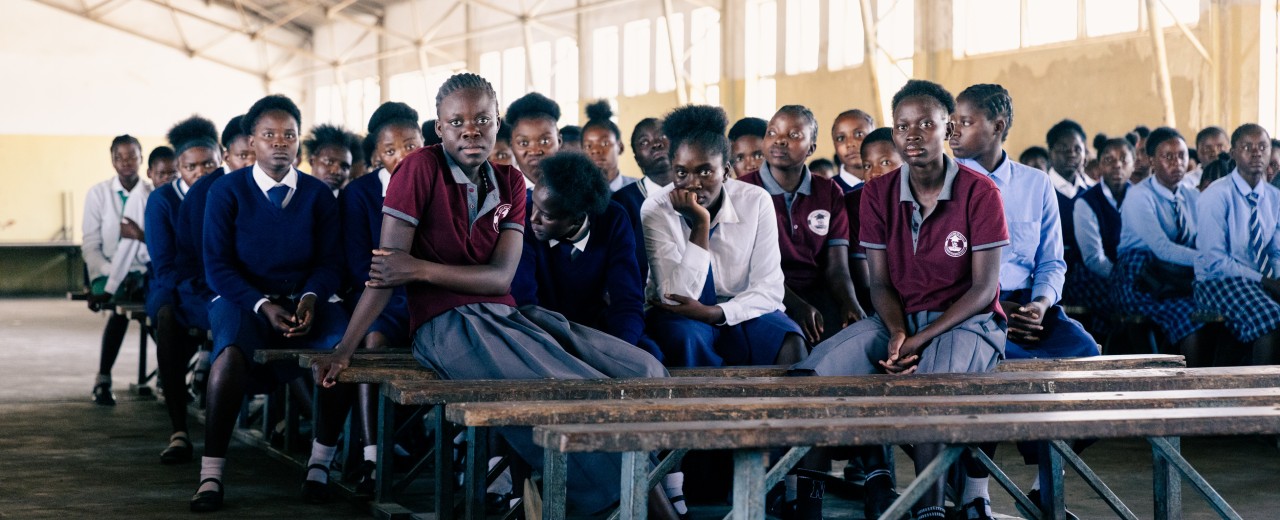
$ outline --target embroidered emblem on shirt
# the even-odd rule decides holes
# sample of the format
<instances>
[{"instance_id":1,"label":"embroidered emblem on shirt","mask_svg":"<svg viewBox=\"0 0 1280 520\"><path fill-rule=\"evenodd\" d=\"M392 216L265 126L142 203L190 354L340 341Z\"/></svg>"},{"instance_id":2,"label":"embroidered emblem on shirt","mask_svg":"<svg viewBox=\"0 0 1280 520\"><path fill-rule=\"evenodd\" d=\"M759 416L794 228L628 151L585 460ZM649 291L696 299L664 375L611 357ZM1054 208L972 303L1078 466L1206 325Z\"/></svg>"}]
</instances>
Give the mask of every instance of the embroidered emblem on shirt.
<instances>
[{"instance_id":1,"label":"embroidered emblem on shirt","mask_svg":"<svg viewBox=\"0 0 1280 520\"><path fill-rule=\"evenodd\" d=\"M493 226L495 231L498 231L501 220L507 216L512 208L512 204L503 204L495 208Z\"/></svg>"},{"instance_id":2,"label":"embroidered emblem on shirt","mask_svg":"<svg viewBox=\"0 0 1280 520\"><path fill-rule=\"evenodd\" d=\"M830 219L831 213L826 210L819 209L810 213L807 218L807 223L811 231L820 236L826 236L829 231Z\"/></svg>"},{"instance_id":3,"label":"embroidered emblem on shirt","mask_svg":"<svg viewBox=\"0 0 1280 520\"><path fill-rule=\"evenodd\" d=\"M944 249L945 253L949 256L958 258L964 255L968 249L968 241L964 235L957 231L952 231L947 237L945 242Z\"/></svg>"}]
</instances>

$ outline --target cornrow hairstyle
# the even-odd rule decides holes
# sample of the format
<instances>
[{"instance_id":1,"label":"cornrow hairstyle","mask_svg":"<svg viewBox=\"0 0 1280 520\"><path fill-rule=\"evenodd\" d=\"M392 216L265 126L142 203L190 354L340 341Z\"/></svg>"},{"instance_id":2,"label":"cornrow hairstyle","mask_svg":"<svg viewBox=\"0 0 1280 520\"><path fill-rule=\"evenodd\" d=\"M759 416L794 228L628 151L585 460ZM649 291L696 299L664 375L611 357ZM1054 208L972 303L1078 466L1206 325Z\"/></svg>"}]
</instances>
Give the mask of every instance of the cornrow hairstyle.
<instances>
[{"instance_id":1,"label":"cornrow hairstyle","mask_svg":"<svg viewBox=\"0 0 1280 520\"><path fill-rule=\"evenodd\" d=\"M834 123L846 118L859 118L865 120L873 127L875 126L875 120L870 114L860 109L855 108L842 112L835 118Z\"/></svg>"},{"instance_id":2,"label":"cornrow hairstyle","mask_svg":"<svg viewBox=\"0 0 1280 520\"><path fill-rule=\"evenodd\" d=\"M1229 154L1224 152L1219 154L1216 159L1209 158L1202 168L1201 185L1207 185L1217 180L1228 176L1235 168L1235 163Z\"/></svg>"},{"instance_id":3,"label":"cornrow hairstyle","mask_svg":"<svg viewBox=\"0 0 1280 520\"><path fill-rule=\"evenodd\" d=\"M637 150L639 146L637 142L638 137L641 133L641 131L650 127L654 127L661 130L661 121L656 118L650 117L643 119L634 126L631 136L631 147L633 151Z\"/></svg>"},{"instance_id":4,"label":"cornrow hairstyle","mask_svg":"<svg viewBox=\"0 0 1280 520\"><path fill-rule=\"evenodd\" d=\"M1231 135L1231 147L1235 148L1238 141L1246 135L1260 132L1270 138L1270 136L1262 126L1254 123L1246 123L1236 128Z\"/></svg>"},{"instance_id":5,"label":"cornrow hairstyle","mask_svg":"<svg viewBox=\"0 0 1280 520\"><path fill-rule=\"evenodd\" d=\"M1164 142L1173 139L1183 139L1180 133L1175 129L1168 127L1160 127L1149 133L1143 149L1148 156L1154 156L1158 146Z\"/></svg>"},{"instance_id":6,"label":"cornrow hairstyle","mask_svg":"<svg viewBox=\"0 0 1280 520\"><path fill-rule=\"evenodd\" d=\"M1107 142L1111 139L1104 133L1099 132L1095 134L1094 139L1093 137L1092 145L1097 155L1101 155Z\"/></svg>"},{"instance_id":7,"label":"cornrow hairstyle","mask_svg":"<svg viewBox=\"0 0 1280 520\"><path fill-rule=\"evenodd\" d=\"M955 99L945 88L938 84L930 81L911 79L893 96L891 103L891 110L896 110L900 103L907 98L920 96L933 98L943 107L948 115L955 111Z\"/></svg>"},{"instance_id":8,"label":"cornrow hairstyle","mask_svg":"<svg viewBox=\"0 0 1280 520\"><path fill-rule=\"evenodd\" d=\"M349 148L348 133L346 130L338 126L330 124L324 124L315 126L302 144L308 157L314 157L317 152L324 147L335 146L342 148ZM415 122L414 127L417 126Z\"/></svg>"},{"instance_id":9,"label":"cornrow hairstyle","mask_svg":"<svg viewBox=\"0 0 1280 520\"><path fill-rule=\"evenodd\" d=\"M234 140L243 135L248 135L243 129L243 122L244 115L237 115L230 120L223 129L220 142L224 148L229 148Z\"/></svg>"},{"instance_id":10,"label":"cornrow hairstyle","mask_svg":"<svg viewBox=\"0 0 1280 520\"><path fill-rule=\"evenodd\" d=\"M781 114L785 113L792 116L805 119L809 122L807 125L810 131L811 139L816 142L818 135L818 123L816 117L810 109L802 105L785 105L778 110L777 114Z\"/></svg>"},{"instance_id":11,"label":"cornrow hairstyle","mask_svg":"<svg viewBox=\"0 0 1280 520\"><path fill-rule=\"evenodd\" d=\"M679 149L686 145L697 147L709 155L719 155L727 167L730 163L731 144L725 133L728 122L727 115L721 107L706 105L687 105L674 110L663 118L662 130L671 143L668 153L672 161Z\"/></svg>"},{"instance_id":12,"label":"cornrow hairstyle","mask_svg":"<svg viewBox=\"0 0 1280 520\"><path fill-rule=\"evenodd\" d=\"M580 144L582 139L582 128L575 125L567 125L559 130L562 143L576 143Z\"/></svg>"},{"instance_id":13,"label":"cornrow hairstyle","mask_svg":"<svg viewBox=\"0 0 1280 520\"><path fill-rule=\"evenodd\" d=\"M750 117L746 117L735 122L728 132L728 139L732 142L744 136L754 136L763 138L767 132L767 121L760 118Z\"/></svg>"},{"instance_id":14,"label":"cornrow hairstyle","mask_svg":"<svg viewBox=\"0 0 1280 520\"><path fill-rule=\"evenodd\" d=\"M557 102L539 93L533 92L519 98L512 102L509 106L504 117L504 121L513 128L522 120L542 118L550 121L556 127L562 112Z\"/></svg>"},{"instance_id":15,"label":"cornrow hairstyle","mask_svg":"<svg viewBox=\"0 0 1280 520\"><path fill-rule=\"evenodd\" d=\"M363 141L363 137L353 132L348 131L344 133L345 145L349 150L352 156L352 164L358 165L361 164L367 164L366 154L364 148Z\"/></svg>"},{"instance_id":16,"label":"cornrow hairstyle","mask_svg":"<svg viewBox=\"0 0 1280 520\"><path fill-rule=\"evenodd\" d=\"M153 149L153 150L148 157L148 168L154 167L157 161L166 160L176 160L176 155L173 149L167 146L160 146Z\"/></svg>"},{"instance_id":17,"label":"cornrow hairstyle","mask_svg":"<svg viewBox=\"0 0 1280 520\"><path fill-rule=\"evenodd\" d=\"M611 199L611 193L603 174L586 155L575 151L561 151L543 160L540 164L542 174L539 183L555 196L566 209L575 215L586 214L592 216L603 214L607 209Z\"/></svg>"},{"instance_id":18,"label":"cornrow hairstyle","mask_svg":"<svg viewBox=\"0 0 1280 520\"><path fill-rule=\"evenodd\" d=\"M135 145L141 150L141 145L138 139L128 134L123 134L113 138L110 149L110 153L114 153L118 147L128 145Z\"/></svg>"},{"instance_id":19,"label":"cornrow hairstyle","mask_svg":"<svg viewBox=\"0 0 1280 520\"><path fill-rule=\"evenodd\" d=\"M424 146L430 146L442 143L442 139L438 134L435 127L437 122L435 118L422 123L422 127Z\"/></svg>"},{"instance_id":20,"label":"cornrow hairstyle","mask_svg":"<svg viewBox=\"0 0 1280 520\"><path fill-rule=\"evenodd\" d=\"M587 123L581 127L584 134L588 129L595 127L602 127L613 133L616 139L621 142L621 133L619 128L612 120L613 112L607 100L599 100L587 105L585 109L588 119Z\"/></svg>"},{"instance_id":21,"label":"cornrow hairstyle","mask_svg":"<svg viewBox=\"0 0 1280 520\"><path fill-rule=\"evenodd\" d=\"M1112 148L1120 148L1127 151L1131 157L1136 157L1134 145L1124 138L1108 138L1110 139L1105 139L1100 143L1094 143L1101 145L1097 147L1099 157L1108 150Z\"/></svg>"},{"instance_id":22,"label":"cornrow hairstyle","mask_svg":"<svg viewBox=\"0 0 1280 520\"><path fill-rule=\"evenodd\" d=\"M1019 157L1018 162L1025 164L1033 159L1041 159L1047 161L1049 158L1049 154L1046 148L1038 146L1031 146L1022 152Z\"/></svg>"},{"instance_id":23,"label":"cornrow hairstyle","mask_svg":"<svg viewBox=\"0 0 1280 520\"><path fill-rule=\"evenodd\" d=\"M418 112L403 102L386 102L379 106L371 116L367 128L368 134L376 137L380 134L381 130L389 126L414 129L420 129L418 122Z\"/></svg>"},{"instance_id":24,"label":"cornrow hairstyle","mask_svg":"<svg viewBox=\"0 0 1280 520\"><path fill-rule=\"evenodd\" d=\"M966 100L983 110L989 120L1005 119L1006 126L1001 138L1002 142L1006 140L1013 123L1013 112L1011 95L1004 87L998 84L976 84L967 88L958 95L957 100Z\"/></svg>"},{"instance_id":25,"label":"cornrow hairstyle","mask_svg":"<svg viewBox=\"0 0 1280 520\"><path fill-rule=\"evenodd\" d=\"M301 128L301 113L296 104L288 97L276 94L264 97L257 101L253 105L243 117L241 122L244 135L252 135L258 121L266 113L272 111L283 111L292 117L297 125Z\"/></svg>"},{"instance_id":26,"label":"cornrow hairstyle","mask_svg":"<svg viewBox=\"0 0 1280 520\"><path fill-rule=\"evenodd\" d=\"M1209 126L1199 131L1195 137L1195 143L1197 147L1206 139L1220 135L1224 137L1228 136L1227 132L1222 128L1218 126Z\"/></svg>"},{"instance_id":27,"label":"cornrow hairstyle","mask_svg":"<svg viewBox=\"0 0 1280 520\"><path fill-rule=\"evenodd\" d=\"M882 127L876 129L869 133L863 141L860 150L864 153L868 146L868 145L879 142L885 142L895 146L893 142L891 129L887 127Z\"/></svg>"},{"instance_id":28,"label":"cornrow hairstyle","mask_svg":"<svg viewBox=\"0 0 1280 520\"><path fill-rule=\"evenodd\" d=\"M1143 125L1137 125L1132 131L1137 134L1143 139L1148 138L1151 133L1151 131L1147 126Z\"/></svg>"},{"instance_id":29,"label":"cornrow hairstyle","mask_svg":"<svg viewBox=\"0 0 1280 520\"><path fill-rule=\"evenodd\" d=\"M439 111L440 106L445 98L456 92L466 90L478 90L490 96L494 101L494 109L497 110L498 96L491 83L481 76L477 74L464 72L452 76L445 81L441 86L435 98L436 110Z\"/></svg>"},{"instance_id":30,"label":"cornrow hairstyle","mask_svg":"<svg viewBox=\"0 0 1280 520\"><path fill-rule=\"evenodd\" d=\"M166 137L172 147L175 157L180 156L186 151L192 148L201 147L208 148L220 153L221 149L218 143L219 134L213 122L205 118L194 115L176 124L168 131Z\"/></svg>"},{"instance_id":31,"label":"cornrow hairstyle","mask_svg":"<svg viewBox=\"0 0 1280 520\"><path fill-rule=\"evenodd\" d=\"M1052 126L1046 135L1046 143L1048 147L1052 148L1056 142L1072 134L1079 136L1082 142L1087 142L1088 137L1082 127L1076 122L1070 119L1064 119Z\"/></svg>"}]
</instances>

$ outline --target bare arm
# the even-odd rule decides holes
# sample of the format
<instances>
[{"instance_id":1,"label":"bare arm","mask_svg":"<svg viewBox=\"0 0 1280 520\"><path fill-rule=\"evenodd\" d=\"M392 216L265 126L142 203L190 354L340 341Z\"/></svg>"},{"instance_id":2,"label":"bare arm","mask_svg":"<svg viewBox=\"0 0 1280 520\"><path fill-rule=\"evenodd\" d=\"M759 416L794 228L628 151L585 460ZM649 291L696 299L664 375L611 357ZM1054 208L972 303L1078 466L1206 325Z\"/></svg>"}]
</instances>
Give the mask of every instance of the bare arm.
<instances>
[{"instance_id":1,"label":"bare arm","mask_svg":"<svg viewBox=\"0 0 1280 520\"><path fill-rule=\"evenodd\" d=\"M829 246L828 251L827 265L825 274L827 282L832 289L840 308L844 322L840 326L844 326L867 317L865 312L857 298L850 272L848 246Z\"/></svg>"}]
</instances>

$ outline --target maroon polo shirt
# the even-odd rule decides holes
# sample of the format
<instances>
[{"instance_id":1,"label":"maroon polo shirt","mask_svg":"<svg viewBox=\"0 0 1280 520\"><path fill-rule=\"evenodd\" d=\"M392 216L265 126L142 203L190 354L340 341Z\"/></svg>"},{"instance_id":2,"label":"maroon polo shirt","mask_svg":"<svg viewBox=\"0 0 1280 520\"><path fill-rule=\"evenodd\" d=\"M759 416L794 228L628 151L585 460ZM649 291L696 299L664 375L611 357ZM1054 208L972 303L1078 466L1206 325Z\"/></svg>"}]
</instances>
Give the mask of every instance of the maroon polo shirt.
<instances>
[{"instance_id":1,"label":"maroon polo shirt","mask_svg":"<svg viewBox=\"0 0 1280 520\"><path fill-rule=\"evenodd\" d=\"M859 238L860 226L860 207L865 184L864 182L851 191L845 194L844 199L847 217L849 222L849 233L851 257L866 259L866 251L865 247L861 245Z\"/></svg>"},{"instance_id":2,"label":"maroon polo shirt","mask_svg":"<svg viewBox=\"0 0 1280 520\"><path fill-rule=\"evenodd\" d=\"M846 213L843 190L833 181L811 174L806 166L799 188L793 193L786 193L770 173L767 163L759 171L750 173L737 179L764 188L772 198L778 223L779 246L786 283L796 290L808 289L822 282L828 246L849 246L849 223Z\"/></svg>"},{"instance_id":3,"label":"maroon polo shirt","mask_svg":"<svg viewBox=\"0 0 1280 520\"><path fill-rule=\"evenodd\" d=\"M523 175L514 168L486 163L484 173L492 187L484 198L479 196L480 188L470 182L438 144L416 150L403 159L389 183L382 213L415 225L415 232L410 253L413 257L442 264L462 266L488 264L496 247L500 231L508 229L524 232L526 193ZM516 305L510 294L499 296L481 296L450 291L430 284L415 283L407 286L411 330L415 331L422 325L447 310L464 305L485 302Z\"/></svg>"},{"instance_id":4,"label":"maroon polo shirt","mask_svg":"<svg viewBox=\"0 0 1280 520\"><path fill-rule=\"evenodd\" d=\"M923 311L944 312L972 287L972 252L1006 246L1009 242L1000 192L994 183L986 176L959 165L947 157L945 182L936 207L927 219L922 219L908 182L909 167L905 165L899 169L866 184L860 207L860 241L865 248L886 250L891 282L900 295L905 314ZM990 306L984 310L1002 315L997 291L993 291Z\"/></svg>"}]
</instances>

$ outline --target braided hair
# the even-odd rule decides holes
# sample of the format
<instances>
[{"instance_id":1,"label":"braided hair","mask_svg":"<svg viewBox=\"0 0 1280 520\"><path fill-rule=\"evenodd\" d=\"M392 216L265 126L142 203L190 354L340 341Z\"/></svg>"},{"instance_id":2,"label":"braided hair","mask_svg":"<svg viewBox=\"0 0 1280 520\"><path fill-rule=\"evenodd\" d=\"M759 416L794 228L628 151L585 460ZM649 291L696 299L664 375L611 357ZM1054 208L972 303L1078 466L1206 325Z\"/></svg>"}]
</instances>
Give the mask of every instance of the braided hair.
<instances>
[{"instance_id":1,"label":"braided hair","mask_svg":"<svg viewBox=\"0 0 1280 520\"><path fill-rule=\"evenodd\" d=\"M451 76L442 84L437 93L435 100L437 112L445 98L454 93L467 90L475 90L480 91L490 96L494 100L496 112L498 96L491 83L480 75L472 73L465 72Z\"/></svg>"},{"instance_id":2,"label":"braided hair","mask_svg":"<svg viewBox=\"0 0 1280 520\"><path fill-rule=\"evenodd\" d=\"M1006 125L1001 137L1002 142L1006 140L1013 121L1013 112L1011 95L1004 87L998 84L976 84L967 88L957 96L957 100L968 101L983 111L988 119L992 121L1004 118Z\"/></svg>"}]
</instances>

